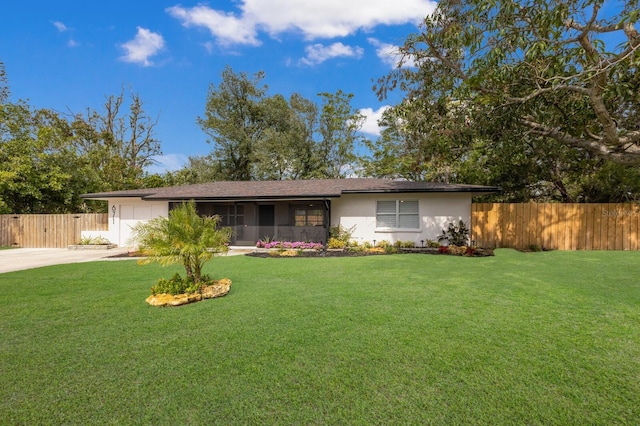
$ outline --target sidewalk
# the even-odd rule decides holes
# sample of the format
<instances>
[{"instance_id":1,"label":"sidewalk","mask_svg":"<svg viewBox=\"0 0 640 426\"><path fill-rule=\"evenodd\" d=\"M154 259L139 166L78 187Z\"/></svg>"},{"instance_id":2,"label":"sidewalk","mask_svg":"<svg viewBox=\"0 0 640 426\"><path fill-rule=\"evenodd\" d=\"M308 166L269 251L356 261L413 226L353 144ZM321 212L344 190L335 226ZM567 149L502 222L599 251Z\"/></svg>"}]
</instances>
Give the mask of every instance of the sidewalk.
<instances>
[{"instance_id":1,"label":"sidewalk","mask_svg":"<svg viewBox=\"0 0 640 426\"><path fill-rule=\"evenodd\" d=\"M128 249L126 248L115 248L107 250L72 250L61 248L24 248L6 249L0 250L0 274L8 272L23 270L53 265L97 261L104 261L125 260L132 259L125 256L117 257L112 257L128 253ZM241 255L254 250L252 248L242 247L231 247L227 255Z\"/></svg>"}]
</instances>

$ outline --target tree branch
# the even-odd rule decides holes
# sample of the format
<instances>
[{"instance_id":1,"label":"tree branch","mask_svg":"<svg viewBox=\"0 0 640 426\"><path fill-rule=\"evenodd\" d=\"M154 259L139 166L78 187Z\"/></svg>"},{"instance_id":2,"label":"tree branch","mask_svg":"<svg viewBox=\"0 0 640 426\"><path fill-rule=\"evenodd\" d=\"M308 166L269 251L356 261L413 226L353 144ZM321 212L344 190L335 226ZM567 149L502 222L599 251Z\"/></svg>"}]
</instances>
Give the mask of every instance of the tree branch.
<instances>
[{"instance_id":1,"label":"tree branch","mask_svg":"<svg viewBox=\"0 0 640 426\"><path fill-rule=\"evenodd\" d=\"M584 149L617 162L627 164L640 164L640 146L629 142L634 137L640 140L640 131L630 132L625 139L629 139L625 147L618 145L611 147L601 141L595 140L587 140L570 135L556 128L551 128L536 122L530 117L520 119L521 124L529 128L532 133L541 136L549 137L557 141L577 148Z\"/></svg>"}]
</instances>

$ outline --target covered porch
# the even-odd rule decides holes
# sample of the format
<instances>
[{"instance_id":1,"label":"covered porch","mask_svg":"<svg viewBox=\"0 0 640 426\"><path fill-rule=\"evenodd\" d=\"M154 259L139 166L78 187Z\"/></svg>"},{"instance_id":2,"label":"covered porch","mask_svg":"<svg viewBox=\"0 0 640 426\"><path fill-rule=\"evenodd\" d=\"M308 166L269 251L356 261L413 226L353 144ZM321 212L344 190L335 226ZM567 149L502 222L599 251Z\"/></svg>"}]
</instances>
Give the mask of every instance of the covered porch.
<instances>
[{"instance_id":1,"label":"covered porch","mask_svg":"<svg viewBox=\"0 0 640 426\"><path fill-rule=\"evenodd\" d=\"M217 215L221 217L220 225L231 228L233 232L231 244L235 246L254 246L259 240L278 241L292 241L315 242L325 244L328 238L330 211L330 201L326 199L319 200L255 201L232 201L228 202L208 201L196 201L197 212L202 215ZM178 203L170 203L169 209L173 208Z\"/></svg>"}]
</instances>

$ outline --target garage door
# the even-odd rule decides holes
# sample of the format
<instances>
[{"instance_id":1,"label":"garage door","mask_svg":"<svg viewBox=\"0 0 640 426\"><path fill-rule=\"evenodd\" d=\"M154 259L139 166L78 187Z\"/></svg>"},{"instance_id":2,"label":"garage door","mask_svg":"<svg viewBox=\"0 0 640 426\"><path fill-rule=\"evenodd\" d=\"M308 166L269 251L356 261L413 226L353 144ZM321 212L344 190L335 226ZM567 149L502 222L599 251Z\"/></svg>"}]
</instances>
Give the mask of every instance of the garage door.
<instances>
[{"instance_id":1,"label":"garage door","mask_svg":"<svg viewBox=\"0 0 640 426\"><path fill-rule=\"evenodd\" d=\"M120 205L120 230L119 234L120 238L119 246L125 246L130 245L130 239L133 227L137 224L143 221L149 221L152 217L152 206L142 206Z\"/></svg>"}]
</instances>

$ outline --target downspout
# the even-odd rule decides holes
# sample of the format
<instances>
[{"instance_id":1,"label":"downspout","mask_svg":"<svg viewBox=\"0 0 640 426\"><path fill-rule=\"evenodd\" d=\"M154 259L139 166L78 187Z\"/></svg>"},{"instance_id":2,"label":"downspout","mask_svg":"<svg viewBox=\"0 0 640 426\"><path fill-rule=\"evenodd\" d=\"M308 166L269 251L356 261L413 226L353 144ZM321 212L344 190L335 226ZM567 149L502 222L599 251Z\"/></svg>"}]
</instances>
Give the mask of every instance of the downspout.
<instances>
[{"instance_id":1,"label":"downspout","mask_svg":"<svg viewBox=\"0 0 640 426\"><path fill-rule=\"evenodd\" d=\"M330 237L330 201L326 199L324 199L325 213L325 237L324 252L326 253L327 250Z\"/></svg>"}]
</instances>

